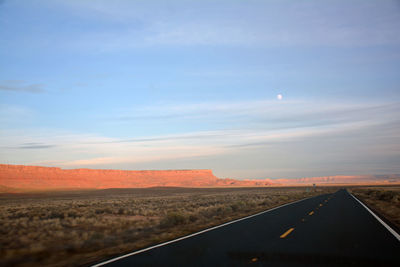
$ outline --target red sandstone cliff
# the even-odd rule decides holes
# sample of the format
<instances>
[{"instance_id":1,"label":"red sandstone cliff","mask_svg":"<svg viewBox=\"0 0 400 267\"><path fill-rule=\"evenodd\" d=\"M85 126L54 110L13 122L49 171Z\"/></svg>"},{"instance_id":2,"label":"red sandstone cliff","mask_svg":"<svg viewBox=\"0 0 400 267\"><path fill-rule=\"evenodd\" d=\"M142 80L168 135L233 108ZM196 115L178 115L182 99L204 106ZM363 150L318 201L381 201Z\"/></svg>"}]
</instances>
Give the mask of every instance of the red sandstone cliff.
<instances>
[{"instance_id":1,"label":"red sandstone cliff","mask_svg":"<svg viewBox=\"0 0 400 267\"><path fill-rule=\"evenodd\" d=\"M309 178L289 179L240 180L232 179L220 179L214 176L211 170L156 170L134 171L91 169L64 169L53 167L45 167L18 165L12 165L0 164L0 192L17 192L21 190L44 190L67 189L94 189L117 188L137 188L166 186L181 187L234 187L267 186L308 186L313 184L322 185L349 184L400 184L400 175L369 175L347 176L313 177Z\"/></svg>"},{"instance_id":2,"label":"red sandstone cliff","mask_svg":"<svg viewBox=\"0 0 400 267\"><path fill-rule=\"evenodd\" d=\"M0 186L11 188L34 189L58 189L77 188L86 189L93 188L97 189L110 188L137 188L159 186L201 187L214 186L218 178L213 175L211 170L158 170L135 171L112 170L90 169L71 169L71 170L52 167L24 166L25 165L8 165L0 164Z\"/></svg>"}]
</instances>

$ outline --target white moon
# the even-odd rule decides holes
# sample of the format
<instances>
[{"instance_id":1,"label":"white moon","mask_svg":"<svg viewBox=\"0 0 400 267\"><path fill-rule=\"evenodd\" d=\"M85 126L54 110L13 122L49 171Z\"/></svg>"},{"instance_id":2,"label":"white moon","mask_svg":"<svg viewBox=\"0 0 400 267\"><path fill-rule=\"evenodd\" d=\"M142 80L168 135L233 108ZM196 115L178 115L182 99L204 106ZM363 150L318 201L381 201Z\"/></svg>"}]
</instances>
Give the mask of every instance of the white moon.
<instances>
[{"instance_id":1,"label":"white moon","mask_svg":"<svg viewBox=\"0 0 400 267\"><path fill-rule=\"evenodd\" d=\"M283 95L282 94L278 94L277 97L278 100L282 100L283 99Z\"/></svg>"}]
</instances>

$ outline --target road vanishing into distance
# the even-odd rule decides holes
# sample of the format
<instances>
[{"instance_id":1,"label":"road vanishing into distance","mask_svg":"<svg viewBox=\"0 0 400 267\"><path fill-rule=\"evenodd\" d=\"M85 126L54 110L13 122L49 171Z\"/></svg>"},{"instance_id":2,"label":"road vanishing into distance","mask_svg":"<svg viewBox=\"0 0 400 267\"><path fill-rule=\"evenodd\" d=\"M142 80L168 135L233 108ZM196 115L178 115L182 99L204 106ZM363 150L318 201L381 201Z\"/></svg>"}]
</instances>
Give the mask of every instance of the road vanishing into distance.
<instances>
[{"instance_id":1,"label":"road vanishing into distance","mask_svg":"<svg viewBox=\"0 0 400 267\"><path fill-rule=\"evenodd\" d=\"M400 242L399 237L396 233L392 233L380 222L353 196L343 189L333 194L325 194L282 206L263 213L207 230L199 233L157 246L128 254L99 264L97 266L239 266L395 266L400 266Z\"/></svg>"}]
</instances>

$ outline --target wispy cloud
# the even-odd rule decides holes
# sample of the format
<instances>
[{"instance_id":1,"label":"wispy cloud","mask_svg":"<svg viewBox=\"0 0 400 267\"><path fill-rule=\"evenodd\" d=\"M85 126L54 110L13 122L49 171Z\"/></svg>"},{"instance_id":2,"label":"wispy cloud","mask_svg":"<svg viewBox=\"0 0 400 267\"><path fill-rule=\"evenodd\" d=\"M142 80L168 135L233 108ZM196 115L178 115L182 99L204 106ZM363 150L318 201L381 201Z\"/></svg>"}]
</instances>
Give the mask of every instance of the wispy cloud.
<instances>
[{"instance_id":1,"label":"wispy cloud","mask_svg":"<svg viewBox=\"0 0 400 267\"><path fill-rule=\"evenodd\" d=\"M212 122L220 125L224 128L229 127L234 122L237 128L246 127L268 129L278 129L310 127L367 121L379 121L381 122L393 119L393 114L400 112L399 103L354 103L321 101L317 103L310 101L280 101L258 100L256 101L220 102L197 103L187 104L166 104L153 106L137 107L132 109L117 111L109 119L114 121L119 120L123 122L134 122L139 123L143 121L157 123L157 122L174 121L182 123L190 123L195 120L198 125L206 124Z\"/></svg>"},{"instance_id":2,"label":"wispy cloud","mask_svg":"<svg viewBox=\"0 0 400 267\"><path fill-rule=\"evenodd\" d=\"M261 129L222 130L150 137L151 138L136 138L128 139L108 138L99 136L81 135L69 135L63 134L46 136L45 133L31 136L23 133L15 134L4 133L1 139L3 153L2 157L10 159L10 155L28 159L32 157L27 151L22 154L10 150L10 146L29 150L40 149L45 151L33 158L39 159L29 164L51 164L59 166L73 167L124 164L136 164L146 162L160 162L168 160L189 159L236 153L245 149L256 149L261 150L280 143L295 142L315 139L316 137L331 136L346 134L353 135L355 131L367 130L378 126L370 122L355 122L336 125L269 130ZM24 140L24 143L19 143L18 140ZM49 162L49 158L54 159Z\"/></svg>"},{"instance_id":3,"label":"wispy cloud","mask_svg":"<svg viewBox=\"0 0 400 267\"><path fill-rule=\"evenodd\" d=\"M14 148L21 149L44 149L51 148L55 147L55 145L51 145L43 143L24 143L17 147Z\"/></svg>"},{"instance_id":4,"label":"wispy cloud","mask_svg":"<svg viewBox=\"0 0 400 267\"><path fill-rule=\"evenodd\" d=\"M190 166L221 169L220 173L232 173L232 168L249 168L256 162L259 169L261 159L265 160L264 166L277 176L278 171L290 166L289 170L312 168L316 163L320 171L330 161L338 170L345 169L358 158L362 161L358 166L365 166L375 160L399 157L398 115L400 111L398 103L387 104L383 103L362 103L350 105L343 103L319 103L300 101L287 102L281 101L243 101L227 103L201 103L190 105L167 105L142 108L142 113L149 113L155 116L159 114L183 114L187 117L180 123L196 122L208 130L187 131L175 134L146 135L142 136L133 135L129 138L108 137L100 134L74 134L52 129L41 129L26 131L1 129L0 134L0 161L14 163L65 167L70 168L86 167L107 168L160 168L164 166L182 168ZM222 128L212 130L205 124L212 116ZM236 124L222 124L228 119ZM239 163L233 167L229 159ZM237 173L247 173L242 169ZM219 159L214 161L209 158Z\"/></svg>"},{"instance_id":5,"label":"wispy cloud","mask_svg":"<svg viewBox=\"0 0 400 267\"><path fill-rule=\"evenodd\" d=\"M0 82L0 90L4 91L19 92L39 93L41 93L45 92L44 85L42 84L28 84L24 81L16 80L8 80Z\"/></svg>"}]
</instances>

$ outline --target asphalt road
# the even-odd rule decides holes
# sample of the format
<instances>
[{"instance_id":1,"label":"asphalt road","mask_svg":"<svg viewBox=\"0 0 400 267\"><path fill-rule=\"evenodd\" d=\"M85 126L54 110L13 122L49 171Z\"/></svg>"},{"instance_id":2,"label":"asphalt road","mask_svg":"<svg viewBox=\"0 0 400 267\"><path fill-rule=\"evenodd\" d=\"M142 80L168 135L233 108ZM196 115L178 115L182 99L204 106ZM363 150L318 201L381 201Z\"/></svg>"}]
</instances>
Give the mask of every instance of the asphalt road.
<instances>
[{"instance_id":1,"label":"asphalt road","mask_svg":"<svg viewBox=\"0 0 400 267\"><path fill-rule=\"evenodd\" d=\"M400 242L357 201L345 190L340 190L336 193L318 196L285 206L257 216L234 223L185 239L159 247L106 264L106 266L241 266L245 265L264 266L400 266Z\"/></svg>"}]
</instances>

